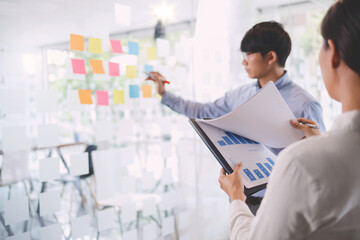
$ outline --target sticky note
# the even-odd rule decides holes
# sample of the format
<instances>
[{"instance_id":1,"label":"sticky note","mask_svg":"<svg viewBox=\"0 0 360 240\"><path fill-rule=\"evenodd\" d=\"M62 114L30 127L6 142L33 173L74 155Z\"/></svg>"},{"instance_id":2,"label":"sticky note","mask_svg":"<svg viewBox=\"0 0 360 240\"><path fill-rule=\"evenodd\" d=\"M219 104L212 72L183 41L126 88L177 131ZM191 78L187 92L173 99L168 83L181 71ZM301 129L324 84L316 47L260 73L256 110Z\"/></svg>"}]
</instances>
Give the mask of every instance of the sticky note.
<instances>
[{"instance_id":1,"label":"sticky note","mask_svg":"<svg viewBox=\"0 0 360 240\"><path fill-rule=\"evenodd\" d=\"M157 55L158 57L162 57L166 58L170 56L170 42L167 40L158 38L156 41L157 47Z\"/></svg>"},{"instance_id":2,"label":"sticky note","mask_svg":"<svg viewBox=\"0 0 360 240\"><path fill-rule=\"evenodd\" d=\"M27 149L28 145L28 142L26 134L26 127L24 126L11 126L7 127L2 127L3 143L3 148L4 152L11 151L15 151L25 149Z\"/></svg>"},{"instance_id":3,"label":"sticky note","mask_svg":"<svg viewBox=\"0 0 360 240\"><path fill-rule=\"evenodd\" d=\"M129 86L130 98L139 98L139 86L137 85L131 85Z\"/></svg>"},{"instance_id":4,"label":"sticky note","mask_svg":"<svg viewBox=\"0 0 360 240\"><path fill-rule=\"evenodd\" d=\"M68 89L67 92L67 96L66 100L67 104L67 109L70 111L81 111L82 109L82 107L80 101L79 94L77 90Z\"/></svg>"},{"instance_id":5,"label":"sticky note","mask_svg":"<svg viewBox=\"0 0 360 240\"><path fill-rule=\"evenodd\" d=\"M186 211L182 212L181 212L178 217L178 226L179 230L182 230L189 227L191 225L190 222L191 224L191 219L190 212Z\"/></svg>"},{"instance_id":6,"label":"sticky note","mask_svg":"<svg viewBox=\"0 0 360 240\"><path fill-rule=\"evenodd\" d=\"M70 48L71 50L84 51L84 37L80 35L72 34L70 34Z\"/></svg>"},{"instance_id":7,"label":"sticky note","mask_svg":"<svg viewBox=\"0 0 360 240\"><path fill-rule=\"evenodd\" d=\"M74 239L82 237L90 234L91 232L90 223L90 219L89 215L85 215L77 218L72 219L71 222L72 239Z\"/></svg>"},{"instance_id":8,"label":"sticky note","mask_svg":"<svg viewBox=\"0 0 360 240\"><path fill-rule=\"evenodd\" d=\"M40 194L40 216L46 216L60 211L61 209L61 202L60 191L56 190L57 191L52 190L54 191L50 191L43 193Z\"/></svg>"},{"instance_id":9,"label":"sticky note","mask_svg":"<svg viewBox=\"0 0 360 240\"><path fill-rule=\"evenodd\" d=\"M29 201L27 196L15 196L9 199L8 201L6 198L4 205L4 211L5 225L9 225L21 222L29 219Z\"/></svg>"},{"instance_id":10,"label":"sticky note","mask_svg":"<svg viewBox=\"0 0 360 240\"><path fill-rule=\"evenodd\" d=\"M40 181L44 182L45 181L49 181L60 178L60 158L56 157L57 158L52 158L40 159L39 161L39 165Z\"/></svg>"},{"instance_id":11,"label":"sticky note","mask_svg":"<svg viewBox=\"0 0 360 240\"><path fill-rule=\"evenodd\" d=\"M129 41L128 43L128 47L129 49L128 54L133 55L134 55L138 56L139 54L139 47L138 42Z\"/></svg>"},{"instance_id":12,"label":"sticky note","mask_svg":"<svg viewBox=\"0 0 360 240\"><path fill-rule=\"evenodd\" d=\"M127 65L126 68L126 78L137 78L136 66L132 65Z\"/></svg>"},{"instance_id":13,"label":"sticky note","mask_svg":"<svg viewBox=\"0 0 360 240\"><path fill-rule=\"evenodd\" d=\"M114 208L107 208L103 210L97 212L97 222L98 230L99 232L111 229L115 227L115 216L116 216Z\"/></svg>"},{"instance_id":14,"label":"sticky note","mask_svg":"<svg viewBox=\"0 0 360 240\"><path fill-rule=\"evenodd\" d=\"M109 72L110 76L120 76L119 64L117 63L109 62Z\"/></svg>"},{"instance_id":15,"label":"sticky note","mask_svg":"<svg viewBox=\"0 0 360 240\"><path fill-rule=\"evenodd\" d=\"M191 240L191 238L190 234L188 234L180 236L179 240Z\"/></svg>"},{"instance_id":16,"label":"sticky note","mask_svg":"<svg viewBox=\"0 0 360 240\"><path fill-rule=\"evenodd\" d=\"M161 148L162 158L167 158L171 157L172 153L172 145L170 141L166 141L168 142L162 142L161 144Z\"/></svg>"},{"instance_id":17,"label":"sticky note","mask_svg":"<svg viewBox=\"0 0 360 240\"><path fill-rule=\"evenodd\" d=\"M103 74L105 73L102 60L100 60L90 59L89 61L92 68L94 74Z\"/></svg>"},{"instance_id":18,"label":"sticky note","mask_svg":"<svg viewBox=\"0 0 360 240\"><path fill-rule=\"evenodd\" d=\"M152 86L150 85L142 85L142 90L143 98L151 98L152 96Z\"/></svg>"},{"instance_id":19,"label":"sticky note","mask_svg":"<svg viewBox=\"0 0 360 240\"><path fill-rule=\"evenodd\" d=\"M55 240L61 240L62 238L62 233L61 224L52 224L54 225L45 226L47 227L42 227L40 230L40 240L50 240L48 239Z\"/></svg>"},{"instance_id":20,"label":"sticky note","mask_svg":"<svg viewBox=\"0 0 360 240\"><path fill-rule=\"evenodd\" d=\"M157 58L157 51L156 47L148 47L147 50L147 59L150 60L156 60Z\"/></svg>"},{"instance_id":21,"label":"sticky note","mask_svg":"<svg viewBox=\"0 0 360 240\"><path fill-rule=\"evenodd\" d=\"M148 198L143 201L143 208L142 213L143 217L149 216L152 215L156 215L157 213L155 198Z\"/></svg>"},{"instance_id":22,"label":"sticky note","mask_svg":"<svg viewBox=\"0 0 360 240\"><path fill-rule=\"evenodd\" d=\"M154 174L151 172L146 172L143 174L142 181L142 188L145 190L150 190L154 188L156 182L155 181Z\"/></svg>"},{"instance_id":23,"label":"sticky note","mask_svg":"<svg viewBox=\"0 0 360 240\"><path fill-rule=\"evenodd\" d=\"M152 223L145 225L144 224L143 231L143 240L152 240L156 239L157 235L157 226L153 221Z\"/></svg>"},{"instance_id":24,"label":"sticky note","mask_svg":"<svg viewBox=\"0 0 360 240\"><path fill-rule=\"evenodd\" d=\"M125 101L124 90L114 90L113 93L113 103L116 104L124 104Z\"/></svg>"},{"instance_id":25,"label":"sticky note","mask_svg":"<svg viewBox=\"0 0 360 240\"><path fill-rule=\"evenodd\" d=\"M109 105L108 92L109 91L105 91L97 90L96 93L97 101L97 105Z\"/></svg>"},{"instance_id":26,"label":"sticky note","mask_svg":"<svg viewBox=\"0 0 360 240\"><path fill-rule=\"evenodd\" d=\"M83 153L75 154L70 155L70 175L73 176L79 176L84 175L89 173L89 160L88 153L86 152Z\"/></svg>"},{"instance_id":27,"label":"sticky note","mask_svg":"<svg viewBox=\"0 0 360 240\"><path fill-rule=\"evenodd\" d=\"M170 192L169 192L162 194L161 209L164 210L172 210L170 209L174 208L175 204L175 197L174 193Z\"/></svg>"},{"instance_id":28,"label":"sticky note","mask_svg":"<svg viewBox=\"0 0 360 240\"><path fill-rule=\"evenodd\" d=\"M161 182L163 185L167 185L173 183L173 179L171 170L170 168L166 168L162 170Z\"/></svg>"},{"instance_id":29,"label":"sticky note","mask_svg":"<svg viewBox=\"0 0 360 240\"><path fill-rule=\"evenodd\" d=\"M123 233L123 235L122 239L125 240L138 240L138 238L137 229L133 229L135 230L128 231Z\"/></svg>"},{"instance_id":30,"label":"sticky note","mask_svg":"<svg viewBox=\"0 0 360 240\"><path fill-rule=\"evenodd\" d=\"M72 67L74 75L75 74L86 74L85 67L85 60L83 59L71 59Z\"/></svg>"},{"instance_id":31,"label":"sticky note","mask_svg":"<svg viewBox=\"0 0 360 240\"><path fill-rule=\"evenodd\" d=\"M110 40L111 45L113 53L123 53L121 42L120 40Z\"/></svg>"},{"instance_id":32,"label":"sticky note","mask_svg":"<svg viewBox=\"0 0 360 240\"><path fill-rule=\"evenodd\" d=\"M59 142L58 129L57 125L51 124L47 124L49 125L39 125L37 129L38 133L37 144L39 148L46 147L53 147L59 145Z\"/></svg>"},{"instance_id":33,"label":"sticky note","mask_svg":"<svg viewBox=\"0 0 360 240\"><path fill-rule=\"evenodd\" d=\"M117 24L125 26L130 26L131 22L131 9L129 6L121 4L116 3L115 6L115 20L116 24Z\"/></svg>"},{"instance_id":34,"label":"sticky note","mask_svg":"<svg viewBox=\"0 0 360 240\"><path fill-rule=\"evenodd\" d=\"M164 218L162 224L162 232L163 236L164 236L174 233L175 231L174 222L175 224L174 217L175 216L169 216L171 217Z\"/></svg>"},{"instance_id":35,"label":"sticky note","mask_svg":"<svg viewBox=\"0 0 360 240\"><path fill-rule=\"evenodd\" d=\"M136 220L137 216L136 205L133 201L132 203L125 204L121 206L121 219L122 223L127 223Z\"/></svg>"},{"instance_id":36,"label":"sticky note","mask_svg":"<svg viewBox=\"0 0 360 240\"><path fill-rule=\"evenodd\" d=\"M36 92L37 110L37 112L56 112L58 109L58 95L57 91L53 90L41 90Z\"/></svg>"},{"instance_id":37,"label":"sticky note","mask_svg":"<svg viewBox=\"0 0 360 240\"><path fill-rule=\"evenodd\" d=\"M80 103L83 104L93 104L93 103L91 95L91 90L86 90L80 89L79 88L78 93L80 99Z\"/></svg>"},{"instance_id":38,"label":"sticky note","mask_svg":"<svg viewBox=\"0 0 360 240\"><path fill-rule=\"evenodd\" d=\"M110 121L98 121L97 123L96 121L95 133L96 137L96 141L110 141L112 136L112 125Z\"/></svg>"},{"instance_id":39,"label":"sticky note","mask_svg":"<svg viewBox=\"0 0 360 240\"><path fill-rule=\"evenodd\" d=\"M94 38L90 37L89 40L89 52L94 53L102 53L102 43L101 39L97 38Z\"/></svg>"},{"instance_id":40,"label":"sticky note","mask_svg":"<svg viewBox=\"0 0 360 240\"><path fill-rule=\"evenodd\" d=\"M22 233L9 237L7 237L6 240L31 240L30 236L30 232L24 232L26 233Z\"/></svg>"},{"instance_id":41,"label":"sticky note","mask_svg":"<svg viewBox=\"0 0 360 240\"><path fill-rule=\"evenodd\" d=\"M9 90L11 89L8 89L4 90L0 90L0 108L2 113L7 114L20 114L25 113L25 91L21 89L15 89Z\"/></svg>"},{"instance_id":42,"label":"sticky note","mask_svg":"<svg viewBox=\"0 0 360 240\"><path fill-rule=\"evenodd\" d=\"M151 72L155 71L154 70L153 66L151 65L144 65L144 71L148 73Z\"/></svg>"},{"instance_id":43,"label":"sticky note","mask_svg":"<svg viewBox=\"0 0 360 240\"><path fill-rule=\"evenodd\" d=\"M30 177L29 154L29 150L19 150L15 151L9 151L11 152L4 151L3 155L1 177L2 185L14 184L12 183L31 178ZM1 196L0 198L0 211L2 211L1 206L3 202L1 198ZM3 196L7 195L4 192ZM0 196L2 193L0 191Z\"/></svg>"}]
</instances>

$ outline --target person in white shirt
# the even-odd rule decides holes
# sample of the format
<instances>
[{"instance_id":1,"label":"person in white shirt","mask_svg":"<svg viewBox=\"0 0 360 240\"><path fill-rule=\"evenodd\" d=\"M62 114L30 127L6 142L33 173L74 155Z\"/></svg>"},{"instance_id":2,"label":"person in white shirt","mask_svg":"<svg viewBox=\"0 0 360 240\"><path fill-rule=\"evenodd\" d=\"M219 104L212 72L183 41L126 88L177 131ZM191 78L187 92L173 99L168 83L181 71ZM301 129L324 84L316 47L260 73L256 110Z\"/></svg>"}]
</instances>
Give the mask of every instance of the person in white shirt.
<instances>
[{"instance_id":1,"label":"person in white shirt","mask_svg":"<svg viewBox=\"0 0 360 240\"><path fill-rule=\"evenodd\" d=\"M315 239L319 240L344 239L360 239L360 58L360 0L342 0L333 4L322 21L321 32L324 41L319 53L319 59L321 70L325 85L330 97L342 103L342 113L334 122L331 130L319 136L312 136L321 134L306 126L301 125L296 121L291 122L292 126L302 130L307 138L289 146L280 153L268 183L267 191L256 216L251 213L245 203L246 197L243 192L244 188L240 174L241 164L237 166L232 174L226 175L222 168L219 179L220 186L229 196L231 200L230 210L230 239L268 239L272 240L287 239ZM305 118L297 121L308 122Z\"/></svg>"}]
</instances>

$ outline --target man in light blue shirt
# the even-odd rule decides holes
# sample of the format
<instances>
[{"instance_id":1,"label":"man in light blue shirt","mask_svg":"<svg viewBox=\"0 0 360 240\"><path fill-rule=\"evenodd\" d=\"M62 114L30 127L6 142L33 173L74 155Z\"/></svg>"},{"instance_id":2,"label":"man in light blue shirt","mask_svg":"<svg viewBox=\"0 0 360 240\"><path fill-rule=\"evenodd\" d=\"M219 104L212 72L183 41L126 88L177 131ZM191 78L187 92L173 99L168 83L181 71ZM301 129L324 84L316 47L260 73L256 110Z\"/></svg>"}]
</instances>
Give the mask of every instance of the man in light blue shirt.
<instances>
[{"instance_id":1,"label":"man in light blue shirt","mask_svg":"<svg viewBox=\"0 0 360 240\"><path fill-rule=\"evenodd\" d=\"M200 103L183 99L165 90L164 83L164 78L160 73L152 72L147 79L156 82L157 90L162 97L161 103L167 106L177 112L192 118L214 118L219 117L235 109L251 97L263 86L272 80L282 96L292 111L296 118L304 118L315 121L319 125L322 132L325 131L322 115L322 108L318 101L302 88L291 80L286 70L284 69L287 57L289 56L291 49L291 41L288 33L284 30L282 25L276 22L262 22L252 27L245 35L241 43L241 50L244 55L243 64L250 78L257 79L255 82L241 86L233 90L226 92L224 96L211 103ZM269 148L277 155L282 149ZM256 196L263 196L263 192L259 192Z\"/></svg>"}]
</instances>

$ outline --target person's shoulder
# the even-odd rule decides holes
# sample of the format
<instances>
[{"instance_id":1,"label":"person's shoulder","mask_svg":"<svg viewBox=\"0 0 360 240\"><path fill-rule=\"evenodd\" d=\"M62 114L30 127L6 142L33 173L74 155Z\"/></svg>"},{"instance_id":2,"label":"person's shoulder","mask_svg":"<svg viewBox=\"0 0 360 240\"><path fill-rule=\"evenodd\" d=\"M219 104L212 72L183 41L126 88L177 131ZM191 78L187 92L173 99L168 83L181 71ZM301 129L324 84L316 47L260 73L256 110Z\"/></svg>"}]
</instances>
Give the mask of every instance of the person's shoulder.
<instances>
[{"instance_id":1,"label":"person's shoulder","mask_svg":"<svg viewBox=\"0 0 360 240\"><path fill-rule=\"evenodd\" d=\"M292 96L297 98L301 97L303 100L304 101L309 104L313 103L318 103L318 101L307 91L298 84L292 81L291 81L288 87L290 88L291 94Z\"/></svg>"},{"instance_id":2,"label":"person's shoulder","mask_svg":"<svg viewBox=\"0 0 360 240\"><path fill-rule=\"evenodd\" d=\"M246 83L239 86L234 89L229 90L228 93L241 93L251 91L256 91L257 82L255 81L247 83Z\"/></svg>"}]
</instances>

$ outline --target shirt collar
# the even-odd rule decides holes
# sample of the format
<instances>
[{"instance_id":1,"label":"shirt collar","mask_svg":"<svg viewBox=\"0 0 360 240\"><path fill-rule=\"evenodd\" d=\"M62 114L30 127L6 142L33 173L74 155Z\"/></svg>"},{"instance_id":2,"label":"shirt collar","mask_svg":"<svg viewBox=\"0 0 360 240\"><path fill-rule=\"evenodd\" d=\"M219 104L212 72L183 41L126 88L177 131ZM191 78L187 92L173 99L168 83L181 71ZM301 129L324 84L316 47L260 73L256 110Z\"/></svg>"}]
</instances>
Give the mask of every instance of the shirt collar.
<instances>
[{"instance_id":1,"label":"shirt collar","mask_svg":"<svg viewBox=\"0 0 360 240\"><path fill-rule=\"evenodd\" d=\"M275 85L277 88L279 90L286 86L290 81L291 83L291 79L290 79L289 75L285 69L285 72L283 76L278 79L275 83ZM258 79L256 83L256 86L258 91L261 87L260 88L260 83Z\"/></svg>"},{"instance_id":2,"label":"shirt collar","mask_svg":"<svg viewBox=\"0 0 360 240\"><path fill-rule=\"evenodd\" d=\"M346 112L335 118L335 120L333 121L332 128L330 129L335 130L348 129L358 131L360 131L360 110L355 110L347 112Z\"/></svg>"}]
</instances>

